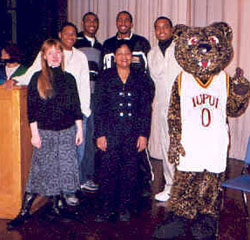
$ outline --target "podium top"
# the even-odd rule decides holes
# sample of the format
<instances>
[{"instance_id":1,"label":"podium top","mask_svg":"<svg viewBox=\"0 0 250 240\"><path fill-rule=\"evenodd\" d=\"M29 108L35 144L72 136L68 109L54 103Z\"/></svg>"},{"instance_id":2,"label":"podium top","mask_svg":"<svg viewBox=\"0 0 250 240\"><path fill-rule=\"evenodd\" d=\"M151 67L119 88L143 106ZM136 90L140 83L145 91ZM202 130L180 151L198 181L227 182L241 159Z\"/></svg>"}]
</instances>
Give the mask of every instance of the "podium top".
<instances>
[{"instance_id":1,"label":"podium top","mask_svg":"<svg viewBox=\"0 0 250 240\"><path fill-rule=\"evenodd\" d=\"M5 91L20 90L26 90L27 88L28 87L24 85L20 86L15 86L11 89L6 89L2 87L4 86L0 85L0 89L1 91Z\"/></svg>"}]
</instances>

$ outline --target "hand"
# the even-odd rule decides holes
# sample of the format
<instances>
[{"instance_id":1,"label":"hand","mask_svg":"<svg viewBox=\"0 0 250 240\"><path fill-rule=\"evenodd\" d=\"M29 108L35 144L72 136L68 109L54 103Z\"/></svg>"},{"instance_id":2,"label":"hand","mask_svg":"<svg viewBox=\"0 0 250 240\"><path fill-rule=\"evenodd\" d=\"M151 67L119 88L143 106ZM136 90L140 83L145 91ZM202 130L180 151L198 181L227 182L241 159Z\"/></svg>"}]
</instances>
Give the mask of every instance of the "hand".
<instances>
[{"instance_id":1,"label":"hand","mask_svg":"<svg viewBox=\"0 0 250 240\"><path fill-rule=\"evenodd\" d=\"M179 164L180 156L180 154L184 157L186 154L184 149L181 143L178 142L174 143L170 141L169 149L168 154L168 161L171 163L175 163L177 165Z\"/></svg>"},{"instance_id":2,"label":"hand","mask_svg":"<svg viewBox=\"0 0 250 240\"><path fill-rule=\"evenodd\" d=\"M233 92L238 95L241 96L242 96L246 95L249 91L249 84L247 85L248 84L236 83L238 84L233 84Z\"/></svg>"},{"instance_id":3,"label":"hand","mask_svg":"<svg viewBox=\"0 0 250 240\"><path fill-rule=\"evenodd\" d=\"M240 78L244 77L244 71L239 67L237 67L235 71L235 73L233 77L236 78Z\"/></svg>"},{"instance_id":4,"label":"hand","mask_svg":"<svg viewBox=\"0 0 250 240\"><path fill-rule=\"evenodd\" d=\"M137 146L138 152L144 151L143 150L145 149L147 145L147 138L142 136L138 136L140 137L138 138L136 148Z\"/></svg>"},{"instance_id":5,"label":"hand","mask_svg":"<svg viewBox=\"0 0 250 240\"><path fill-rule=\"evenodd\" d=\"M97 146L100 150L105 151L106 151L107 147L107 141L106 136L102 136L102 137L97 138Z\"/></svg>"},{"instance_id":6,"label":"hand","mask_svg":"<svg viewBox=\"0 0 250 240\"><path fill-rule=\"evenodd\" d=\"M37 135L32 136L31 140L31 144L35 147L39 149L41 148L41 139L39 134L35 134Z\"/></svg>"},{"instance_id":7,"label":"hand","mask_svg":"<svg viewBox=\"0 0 250 240\"><path fill-rule=\"evenodd\" d=\"M6 82L4 82L2 86L4 86L2 87L10 90L14 87L12 86L15 86L17 82L15 80L11 79L7 80Z\"/></svg>"},{"instance_id":8,"label":"hand","mask_svg":"<svg viewBox=\"0 0 250 240\"><path fill-rule=\"evenodd\" d=\"M75 144L78 146L82 144L84 139L83 140L83 135L82 131L77 131L76 134L75 140Z\"/></svg>"}]
</instances>

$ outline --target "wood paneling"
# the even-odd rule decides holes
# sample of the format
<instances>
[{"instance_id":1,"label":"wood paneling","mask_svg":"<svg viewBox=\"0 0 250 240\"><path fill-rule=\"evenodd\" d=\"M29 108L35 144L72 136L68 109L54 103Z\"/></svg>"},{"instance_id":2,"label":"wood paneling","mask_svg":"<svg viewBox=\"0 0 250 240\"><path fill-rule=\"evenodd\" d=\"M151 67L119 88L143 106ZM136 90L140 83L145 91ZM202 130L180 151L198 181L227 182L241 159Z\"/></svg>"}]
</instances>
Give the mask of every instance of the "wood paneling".
<instances>
[{"instance_id":1,"label":"wood paneling","mask_svg":"<svg viewBox=\"0 0 250 240\"><path fill-rule=\"evenodd\" d=\"M12 218L16 216L20 210L23 193L29 170L32 148L30 141L30 131L27 119L27 106L26 102L27 94L27 87L16 87L12 90L7 90L0 87L0 218Z\"/></svg>"}]
</instances>

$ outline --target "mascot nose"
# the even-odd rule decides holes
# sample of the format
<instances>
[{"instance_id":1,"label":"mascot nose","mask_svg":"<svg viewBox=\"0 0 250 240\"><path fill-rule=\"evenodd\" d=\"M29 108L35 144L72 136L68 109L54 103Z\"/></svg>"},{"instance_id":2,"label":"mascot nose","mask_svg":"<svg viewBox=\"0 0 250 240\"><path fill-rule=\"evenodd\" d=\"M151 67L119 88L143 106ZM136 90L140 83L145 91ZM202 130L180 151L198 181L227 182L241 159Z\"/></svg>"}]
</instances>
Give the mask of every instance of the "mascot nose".
<instances>
[{"instance_id":1,"label":"mascot nose","mask_svg":"<svg viewBox=\"0 0 250 240\"><path fill-rule=\"evenodd\" d=\"M206 53L210 51L211 50L211 46L209 44L201 43L203 44L199 44L198 47L199 53Z\"/></svg>"}]
</instances>

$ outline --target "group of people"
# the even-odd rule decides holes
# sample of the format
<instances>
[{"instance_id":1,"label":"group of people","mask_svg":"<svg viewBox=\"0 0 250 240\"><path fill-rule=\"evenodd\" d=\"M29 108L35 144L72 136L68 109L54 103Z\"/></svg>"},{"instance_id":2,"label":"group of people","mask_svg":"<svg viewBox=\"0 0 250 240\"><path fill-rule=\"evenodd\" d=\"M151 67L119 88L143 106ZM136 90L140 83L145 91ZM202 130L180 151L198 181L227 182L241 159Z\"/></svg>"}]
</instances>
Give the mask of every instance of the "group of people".
<instances>
[{"instance_id":1,"label":"group of people","mask_svg":"<svg viewBox=\"0 0 250 240\"><path fill-rule=\"evenodd\" d=\"M152 177L149 155L153 158L162 160L166 185L163 191L155 196L155 200L168 201L174 173L174 166L167 161L167 150L169 141L167 119L168 103L173 82L181 69L174 58L173 25L170 19L162 16L154 21L155 35L158 40L158 45L151 49L149 40L132 32L133 18L128 11L120 11L116 17L117 34L105 41L103 45L95 38L99 25L98 16L92 12L85 13L82 19L83 31L77 34L77 29L74 24L67 22L61 28L58 34L59 40L53 39L46 40L32 65L24 74L14 75L8 75L3 82L3 87L10 88L14 85L28 85L28 118L31 130L33 150L32 161L21 210L17 217L8 223L9 230L24 223L30 216L29 211L34 200L38 194L52 198L52 210L55 214L60 215L63 203L73 206L78 205L79 201L75 193L79 189L84 190L97 191L102 204L100 211L96 218L97 223L109 220L114 214L118 213L120 221L129 221L139 195L144 193L142 189L147 189ZM6 47L1 51L2 59L6 52L12 58ZM8 64L5 68L7 73Z\"/></svg>"}]
</instances>

